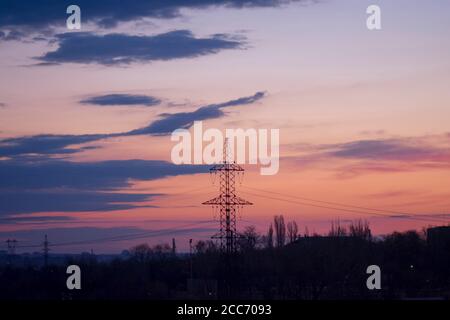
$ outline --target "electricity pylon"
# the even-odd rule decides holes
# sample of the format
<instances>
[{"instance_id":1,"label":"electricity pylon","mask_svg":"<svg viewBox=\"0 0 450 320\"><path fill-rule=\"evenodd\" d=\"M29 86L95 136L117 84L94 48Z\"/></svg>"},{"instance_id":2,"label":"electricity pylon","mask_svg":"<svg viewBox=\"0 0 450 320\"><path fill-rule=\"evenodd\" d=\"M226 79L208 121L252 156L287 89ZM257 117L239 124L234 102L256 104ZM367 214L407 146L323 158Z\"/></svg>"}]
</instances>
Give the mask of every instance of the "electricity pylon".
<instances>
[{"instance_id":1,"label":"electricity pylon","mask_svg":"<svg viewBox=\"0 0 450 320\"><path fill-rule=\"evenodd\" d=\"M8 253L11 257L11 255L15 255L15 251L16 245L18 241L14 239L11 240L9 239L7 240L6 240L8 251Z\"/></svg>"},{"instance_id":2,"label":"electricity pylon","mask_svg":"<svg viewBox=\"0 0 450 320\"><path fill-rule=\"evenodd\" d=\"M236 231L236 216L237 210L245 205L252 205L252 203L237 196L235 186L236 178L236 174L244 174L244 169L232 160L230 155L230 151L228 148L228 139L226 139L223 148L223 160L221 164L214 165L209 171L213 174L218 174L220 181L220 195L208 201L201 203L204 205L210 205L214 207L219 207L219 218L220 228L218 233L211 238L219 239L221 251L229 254L236 251L236 241L239 237Z\"/></svg>"},{"instance_id":3,"label":"electricity pylon","mask_svg":"<svg viewBox=\"0 0 450 320\"><path fill-rule=\"evenodd\" d=\"M49 248L49 244L47 236L47 234L45 234L45 238L43 244L44 260L44 266L47 267L48 263L48 255L50 250Z\"/></svg>"}]
</instances>

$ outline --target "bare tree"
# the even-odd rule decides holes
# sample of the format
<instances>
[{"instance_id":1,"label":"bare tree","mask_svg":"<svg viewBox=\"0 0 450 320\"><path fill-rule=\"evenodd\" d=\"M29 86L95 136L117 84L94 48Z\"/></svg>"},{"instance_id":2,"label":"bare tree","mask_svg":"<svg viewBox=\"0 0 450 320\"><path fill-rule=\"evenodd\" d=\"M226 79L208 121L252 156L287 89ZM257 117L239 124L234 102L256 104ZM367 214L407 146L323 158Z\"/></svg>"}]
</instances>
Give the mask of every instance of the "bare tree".
<instances>
[{"instance_id":1,"label":"bare tree","mask_svg":"<svg viewBox=\"0 0 450 320\"><path fill-rule=\"evenodd\" d=\"M144 243L145 244L140 244L133 247L130 250L131 255L139 262L142 263L148 260L153 253L152 249L150 248L148 244Z\"/></svg>"},{"instance_id":2,"label":"bare tree","mask_svg":"<svg viewBox=\"0 0 450 320\"><path fill-rule=\"evenodd\" d=\"M161 244L157 244L152 247L152 254L158 257L162 257L171 254L172 250L169 244L165 243Z\"/></svg>"},{"instance_id":3,"label":"bare tree","mask_svg":"<svg viewBox=\"0 0 450 320\"><path fill-rule=\"evenodd\" d=\"M345 227L341 225L339 218L338 220L334 221L331 222L331 230L330 230L328 235L331 237L343 237L347 236L347 231Z\"/></svg>"},{"instance_id":4,"label":"bare tree","mask_svg":"<svg viewBox=\"0 0 450 320\"><path fill-rule=\"evenodd\" d=\"M197 254L202 254L215 251L218 249L214 242L210 240L202 241L204 240L198 240L194 246L194 249Z\"/></svg>"},{"instance_id":5,"label":"bare tree","mask_svg":"<svg viewBox=\"0 0 450 320\"><path fill-rule=\"evenodd\" d=\"M194 247L196 253L205 253L207 245L205 241L201 240L197 241Z\"/></svg>"},{"instance_id":6,"label":"bare tree","mask_svg":"<svg viewBox=\"0 0 450 320\"><path fill-rule=\"evenodd\" d=\"M274 224L276 240L276 246L279 247L283 247L285 243L286 237L286 228L283 215L278 215L280 216L274 216Z\"/></svg>"},{"instance_id":7,"label":"bare tree","mask_svg":"<svg viewBox=\"0 0 450 320\"><path fill-rule=\"evenodd\" d=\"M296 221L292 221L287 223L287 229L289 242L293 242L297 239L298 235L298 227Z\"/></svg>"},{"instance_id":8,"label":"bare tree","mask_svg":"<svg viewBox=\"0 0 450 320\"><path fill-rule=\"evenodd\" d=\"M309 230L307 226L305 226L304 235L304 237L309 237Z\"/></svg>"},{"instance_id":9,"label":"bare tree","mask_svg":"<svg viewBox=\"0 0 450 320\"><path fill-rule=\"evenodd\" d=\"M172 254L175 255L176 255L176 243L175 238L172 238Z\"/></svg>"},{"instance_id":10,"label":"bare tree","mask_svg":"<svg viewBox=\"0 0 450 320\"><path fill-rule=\"evenodd\" d=\"M349 232L350 236L355 237L361 238L366 240L370 240L371 238L371 231L369 225L369 223L365 220L363 221L359 219L359 220L354 221L350 224L349 228Z\"/></svg>"},{"instance_id":11,"label":"bare tree","mask_svg":"<svg viewBox=\"0 0 450 320\"><path fill-rule=\"evenodd\" d=\"M252 225L253 226L247 226L242 234L243 238L239 243L241 249L246 250L251 250L256 248L258 241L259 243L260 235L256 232L256 227Z\"/></svg>"},{"instance_id":12,"label":"bare tree","mask_svg":"<svg viewBox=\"0 0 450 320\"><path fill-rule=\"evenodd\" d=\"M272 224L270 224L267 236L267 247L269 248L273 248L273 228Z\"/></svg>"}]
</instances>

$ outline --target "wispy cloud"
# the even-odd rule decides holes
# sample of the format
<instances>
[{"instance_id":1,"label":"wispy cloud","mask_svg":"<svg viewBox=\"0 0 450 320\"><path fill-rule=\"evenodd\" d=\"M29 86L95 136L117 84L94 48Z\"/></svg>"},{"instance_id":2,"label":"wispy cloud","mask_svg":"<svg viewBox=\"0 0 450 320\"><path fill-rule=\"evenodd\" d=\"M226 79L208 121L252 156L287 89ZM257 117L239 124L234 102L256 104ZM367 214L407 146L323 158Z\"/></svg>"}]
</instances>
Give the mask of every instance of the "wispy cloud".
<instances>
[{"instance_id":1,"label":"wispy cloud","mask_svg":"<svg viewBox=\"0 0 450 320\"><path fill-rule=\"evenodd\" d=\"M15 30L11 30L6 32L0 30L0 41L13 41L20 40L26 36L26 34L20 31Z\"/></svg>"},{"instance_id":2,"label":"wispy cloud","mask_svg":"<svg viewBox=\"0 0 450 320\"><path fill-rule=\"evenodd\" d=\"M363 140L327 146L324 147L329 149L328 154L336 157L345 158L367 159L374 160L391 160L400 161L405 160L410 161L426 159L432 159L443 154L443 150L434 147L411 139L389 139L387 140ZM448 151L446 153L448 156Z\"/></svg>"},{"instance_id":3,"label":"wispy cloud","mask_svg":"<svg viewBox=\"0 0 450 320\"><path fill-rule=\"evenodd\" d=\"M0 157L22 157L28 155L39 156L66 155L82 151L92 147L83 146L75 148L71 148L68 146L82 144L108 138L141 135L166 135L179 128L188 128L192 125L194 121L213 119L222 117L226 115L222 109L235 106L248 105L257 102L267 95L263 92L258 92L251 96L244 97L217 104L213 104L201 107L191 112L184 112L169 114L160 114L161 118L154 121L145 127L121 133L101 134L67 135L59 135L55 134L47 135L44 134L40 135L11 138L0 140Z\"/></svg>"},{"instance_id":4,"label":"wispy cloud","mask_svg":"<svg viewBox=\"0 0 450 320\"><path fill-rule=\"evenodd\" d=\"M26 215L24 216L12 216L4 217L0 218L0 223L4 225L7 224L42 224L57 223L61 223L68 222L73 223L76 219L72 217L68 216L53 216L49 215L41 216L34 216Z\"/></svg>"},{"instance_id":5,"label":"wispy cloud","mask_svg":"<svg viewBox=\"0 0 450 320\"><path fill-rule=\"evenodd\" d=\"M144 95L120 94L109 94L105 95L93 96L80 101L81 104L86 104L102 106L121 106L125 105L127 106L134 105L153 106L161 104L161 100L155 97Z\"/></svg>"},{"instance_id":6,"label":"wispy cloud","mask_svg":"<svg viewBox=\"0 0 450 320\"><path fill-rule=\"evenodd\" d=\"M305 145L303 144L298 147L290 146L290 149L299 151L301 154L290 158L296 162L309 167L326 165L329 167L332 162L332 170L337 172L338 176L342 178L349 178L367 173L385 173L404 172L431 169L445 169L450 168L450 138L447 133L441 135L363 140L359 140L341 143L321 145Z\"/></svg>"},{"instance_id":7,"label":"wispy cloud","mask_svg":"<svg viewBox=\"0 0 450 320\"><path fill-rule=\"evenodd\" d=\"M195 121L205 120L219 118L225 115L224 111L222 109L230 107L252 104L262 99L267 94L264 92L258 92L251 96L245 97L218 104L213 104L198 108L194 111L169 114L160 114L161 119L152 122L149 126L131 131L126 135L151 134L161 135L168 134L179 128L183 128L186 129L191 127Z\"/></svg>"},{"instance_id":8,"label":"wispy cloud","mask_svg":"<svg viewBox=\"0 0 450 320\"><path fill-rule=\"evenodd\" d=\"M30 154L35 155L56 155L69 154L82 151L85 147L71 149L66 147L74 145L95 141L109 137L107 134L89 134L87 135L40 135L11 138L0 140L0 156L7 157L13 157Z\"/></svg>"},{"instance_id":9,"label":"wispy cloud","mask_svg":"<svg viewBox=\"0 0 450 320\"><path fill-rule=\"evenodd\" d=\"M388 191L380 192L364 195L364 197L369 198L377 199L382 198L393 198L419 196L426 194L426 191L422 190L392 190Z\"/></svg>"}]
</instances>

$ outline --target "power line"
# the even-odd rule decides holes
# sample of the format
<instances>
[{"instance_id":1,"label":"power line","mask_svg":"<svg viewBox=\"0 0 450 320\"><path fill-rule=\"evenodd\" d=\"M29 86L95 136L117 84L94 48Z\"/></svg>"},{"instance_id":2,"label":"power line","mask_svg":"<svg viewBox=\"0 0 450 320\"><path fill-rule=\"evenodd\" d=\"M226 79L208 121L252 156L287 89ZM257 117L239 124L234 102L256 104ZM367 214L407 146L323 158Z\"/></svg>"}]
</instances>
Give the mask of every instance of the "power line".
<instances>
[{"instance_id":1,"label":"power line","mask_svg":"<svg viewBox=\"0 0 450 320\"><path fill-rule=\"evenodd\" d=\"M390 218L402 218L414 220L427 221L436 221L443 222L443 221L430 218L422 218L415 216L410 216L396 217L380 213L370 212L361 210L341 208L337 207L314 204L303 202L292 200L284 199L276 197L252 193L247 191L242 192L247 194L259 197L264 198L281 201L302 205L315 207L342 211L369 215L373 215L385 217Z\"/></svg>"},{"instance_id":2,"label":"power line","mask_svg":"<svg viewBox=\"0 0 450 320\"><path fill-rule=\"evenodd\" d=\"M51 246L54 247L66 246L79 245L101 243L108 242L123 241L132 240L151 237L158 236L180 232L188 231L191 229L171 228L160 230L153 230L140 233L128 234L117 236L86 240L58 243L52 243ZM32 248L41 247L43 244L33 244L31 245L27 245L17 246L17 248ZM206 221L204 222L200 222L193 224L185 225L181 227L199 226L200 224L207 223L215 223L212 221Z\"/></svg>"},{"instance_id":3,"label":"power line","mask_svg":"<svg viewBox=\"0 0 450 320\"><path fill-rule=\"evenodd\" d=\"M210 189L210 187L200 187L198 188L190 189L188 190L176 193L167 194L163 194L160 196L167 197L175 196L178 198L183 198L187 196L197 193L200 191L208 189Z\"/></svg>"},{"instance_id":4,"label":"power line","mask_svg":"<svg viewBox=\"0 0 450 320\"><path fill-rule=\"evenodd\" d=\"M65 246L85 244L91 244L105 242L121 241L132 240L136 239L156 236L161 235L168 234L179 231L186 231L186 229L171 228L173 229L153 230L141 233L128 234L124 235L109 237L89 240L85 240L70 242L60 243L56 243L52 244L53 247L60 246ZM36 247L39 245L29 245L25 246L18 246L21 248L25 248ZM213 223L212 221L207 223ZM197 225L199 224L194 224Z\"/></svg>"},{"instance_id":5,"label":"power line","mask_svg":"<svg viewBox=\"0 0 450 320\"><path fill-rule=\"evenodd\" d=\"M424 221L449 222L446 220L442 220L432 217L423 217L427 215L420 215L404 212L359 206L315 199L292 195L245 186L241 187L256 191L255 192L273 194L270 196L245 191L243 192L253 196L306 206L342 211L361 214L386 217L387 218L400 218ZM181 232L189 231L189 229L181 229L204 224L215 223L212 221L198 221L195 223L184 225L177 228L171 228L160 230L152 230L143 232L88 240L84 240L50 244L53 247L79 245L109 242L134 240L142 238L146 238ZM16 248L34 248L41 247L43 244L17 245L17 240L8 240L8 252L14 252ZM201 190L207 189L210 187L202 187L184 191L186 192L175 194L166 194L169 196L185 195L187 193L196 193ZM324 204L324 205L293 200L292 199L296 199ZM47 240L44 243L44 254L46 245L47 251L50 245ZM274 194L290 198L286 199L274 196ZM392 214L401 215L401 217L392 216Z\"/></svg>"},{"instance_id":6,"label":"power line","mask_svg":"<svg viewBox=\"0 0 450 320\"><path fill-rule=\"evenodd\" d=\"M243 186L245 188L252 189L256 191L258 191L275 194L298 199L309 201L321 203L341 206L342 207L346 207L366 210L373 211L382 212L392 214L396 214L408 216L416 216L414 217L422 216L422 217L427 215L423 215L425 214L419 215L419 214L403 212L399 211L382 209L365 207L346 204L335 202L326 201L309 198L280 193L279 192L269 191L261 189L251 187ZM448 222L446 219L442 220L438 218L434 217L430 217L433 219L439 220L444 222Z\"/></svg>"}]
</instances>

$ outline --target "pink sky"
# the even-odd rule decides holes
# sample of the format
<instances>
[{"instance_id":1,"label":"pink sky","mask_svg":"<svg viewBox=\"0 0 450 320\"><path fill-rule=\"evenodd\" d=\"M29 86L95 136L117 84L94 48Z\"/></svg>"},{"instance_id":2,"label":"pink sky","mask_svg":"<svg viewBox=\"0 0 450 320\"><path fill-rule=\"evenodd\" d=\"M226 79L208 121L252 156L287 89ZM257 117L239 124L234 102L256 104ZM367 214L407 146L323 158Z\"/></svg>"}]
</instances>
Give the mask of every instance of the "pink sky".
<instances>
[{"instance_id":1,"label":"pink sky","mask_svg":"<svg viewBox=\"0 0 450 320\"><path fill-rule=\"evenodd\" d=\"M188 29L198 38L224 32L247 39L245 49L226 50L197 57L116 65L65 63L54 66L30 66L36 62L33 58L57 49L58 44L39 41L0 41L0 118L0 139L46 134L71 135L120 133L143 127L160 118L162 113L191 112L203 106L251 96L259 91L266 91L266 97L251 104L224 109L225 116L204 121L206 128L280 128L281 159L279 174L272 176L260 176L258 167L246 165L246 176L238 191L255 205L245 208L239 228L254 224L264 234L274 214L283 214L287 220L296 220L302 233L306 225L311 232L325 233L329 229L331 220L340 219L344 224L353 219L368 219L375 235L449 222L448 210L450 203L450 106L449 20L437 3L449 9L447 2L379 1L383 16L383 30L369 32L365 26L367 1L327 1L310 5L292 4L279 8L234 8L184 9L181 17L170 19L149 19L149 23L127 22L107 31L89 24L82 30L100 34L115 33L153 35L175 30ZM211 209L200 203L217 195L217 186L211 186L209 172L153 179L131 179L128 187L116 188L112 192L164 194L138 204L158 206L113 211L61 212L50 211L16 213L11 216L68 216L76 219L49 224L29 222L0 224L0 238L16 237L30 244L36 239L26 235L27 230L82 227L111 228L129 227L142 229L179 228L200 227L216 228ZM170 152L174 144L168 136L133 135L107 138L69 147L97 146L83 151L64 155L64 160L78 163L133 159L170 161ZM430 221L361 214L297 204L295 197L430 216ZM186 251L188 238L207 239L212 233L208 230L194 233L170 234L125 242L93 244L94 250L101 252L118 252L140 242L169 242L175 236L181 249ZM161 104L154 106L100 106L81 104L80 100L108 94L147 95L161 99ZM90 250L90 246L55 248L55 252ZM270 191L272 196L293 200L289 202L267 198L269 194L255 189ZM0 166L14 158L0 153Z\"/></svg>"}]
</instances>

